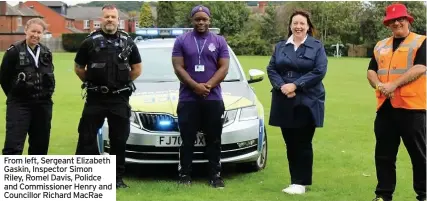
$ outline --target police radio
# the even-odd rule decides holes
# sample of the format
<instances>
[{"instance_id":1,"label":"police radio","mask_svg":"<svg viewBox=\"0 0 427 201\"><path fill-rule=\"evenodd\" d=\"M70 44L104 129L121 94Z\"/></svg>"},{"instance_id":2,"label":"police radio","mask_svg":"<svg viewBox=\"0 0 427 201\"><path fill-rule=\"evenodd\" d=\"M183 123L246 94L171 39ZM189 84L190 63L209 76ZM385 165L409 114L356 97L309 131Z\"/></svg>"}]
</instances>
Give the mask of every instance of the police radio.
<instances>
[{"instance_id":1,"label":"police radio","mask_svg":"<svg viewBox=\"0 0 427 201\"><path fill-rule=\"evenodd\" d=\"M125 61L129 58L128 57L132 51L132 44L131 46L127 46L118 56L119 58Z\"/></svg>"}]
</instances>

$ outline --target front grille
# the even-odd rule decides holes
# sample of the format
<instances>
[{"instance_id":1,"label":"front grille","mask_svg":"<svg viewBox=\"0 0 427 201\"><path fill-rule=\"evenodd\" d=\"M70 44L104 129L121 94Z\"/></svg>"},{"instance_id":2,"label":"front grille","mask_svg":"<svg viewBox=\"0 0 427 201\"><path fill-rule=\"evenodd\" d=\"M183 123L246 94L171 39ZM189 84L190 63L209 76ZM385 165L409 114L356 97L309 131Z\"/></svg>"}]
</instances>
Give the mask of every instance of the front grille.
<instances>
[{"instance_id":1,"label":"front grille","mask_svg":"<svg viewBox=\"0 0 427 201\"><path fill-rule=\"evenodd\" d=\"M139 113L140 120L143 127L144 128L150 131L172 131L179 132L178 123L177 124L177 119L170 115L166 114L157 114L143 113Z\"/></svg>"},{"instance_id":2,"label":"front grille","mask_svg":"<svg viewBox=\"0 0 427 201\"><path fill-rule=\"evenodd\" d=\"M179 160L179 147L159 147L143 145L126 145L126 157L128 158L144 160ZM257 143L251 146L240 149L236 143L230 144L223 144L221 147L221 158L224 159L239 156L253 152L257 150ZM206 153L206 147L194 147L193 150L194 151L193 156L193 160L208 160ZM110 150L110 147L105 145L104 149L107 154Z\"/></svg>"},{"instance_id":3,"label":"front grille","mask_svg":"<svg viewBox=\"0 0 427 201\"><path fill-rule=\"evenodd\" d=\"M158 131L169 132L179 132L178 119L169 114L165 114L147 113L138 112L139 117L143 128L149 131L155 131L160 132ZM227 123L225 115L222 115L221 120L223 124ZM201 128L198 128L198 132L203 133Z\"/></svg>"}]
</instances>

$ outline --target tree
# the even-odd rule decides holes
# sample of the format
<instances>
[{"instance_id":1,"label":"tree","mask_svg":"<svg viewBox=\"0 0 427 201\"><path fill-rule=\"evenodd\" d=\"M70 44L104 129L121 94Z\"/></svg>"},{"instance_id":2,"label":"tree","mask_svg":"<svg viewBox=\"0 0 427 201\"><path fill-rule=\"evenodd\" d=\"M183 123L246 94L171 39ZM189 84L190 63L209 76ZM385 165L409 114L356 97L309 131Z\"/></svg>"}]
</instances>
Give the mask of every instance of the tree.
<instances>
[{"instance_id":1,"label":"tree","mask_svg":"<svg viewBox=\"0 0 427 201\"><path fill-rule=\"evenodd\" d=\"M136 1L92 1L88 3L85 3L77 4L77 6L90 7L101 7L105 5L106 4L111 4L115 5L118 9L124 12L128 12L134 10L136 9L134 8L140 8L142 4L142 2Z\"/></svg>"},{"instance_id":2,"label":"tree","mask_svg":"<svg viewBox=\"0 0 427 201\"><path fill-rule=\"evenodd\" d=\"M137 11L129 11L128 14L130 21L134 22L135 21L139 18L138 17Z\"/></svg>"},{"instance_id":3,"label":"tree","mask_svg":"<svg viewBox=\"0 0 427 201\"><path fill-rule=\"evenodd\" d=\"M265 15L263 15L261 23L262 24L261 29L261 38L265 40L270 44L274 44L278 42L280 40L281 36L279 29L277 25L276 6L270 5L268 6L267 6Z\"/></svg>"},{"instance_id":4,"label":"tree","mask_svg":"<svg viewBox=\"0 0 427 201\"><path fill-rule=\"evenodd\" d=\"M146 27L145 28L153 27L153 24L154 22L152 14L150 5L149 4L145 2L141 7L140 11L139 24L140 27L142 28Z\"/></svg>"},{"instance_id":5,"label":"tree","mask_svg":"<svg viewBox=\"0 0 427 201\"><path fill-rule=\"evenodd\" d=\"M203 2L193 1L189 1L187 2L174 2L175 11L176 15L176 25L183 27L191 27L191 22L190 13L192 8L197 5L203 5L209 8L211 13L211 27L220 28L222 35L233 35L239 33L243 29L244 23L248 21L250 11L246 6L246 2L214 1L207 1Z\"/></svg>"},{"instance_id":6,"label":"tree","mask_svg":"<svg viewBox=\"0 0 427 201\"><path fill-rule=\"evenodd\" d=\"M158 1L157 12L157 27L162 28L164 28L173 27L175 23L175 13L173 3L170 1L160 1L159 3Z\"/></svg>"}]
</instances>

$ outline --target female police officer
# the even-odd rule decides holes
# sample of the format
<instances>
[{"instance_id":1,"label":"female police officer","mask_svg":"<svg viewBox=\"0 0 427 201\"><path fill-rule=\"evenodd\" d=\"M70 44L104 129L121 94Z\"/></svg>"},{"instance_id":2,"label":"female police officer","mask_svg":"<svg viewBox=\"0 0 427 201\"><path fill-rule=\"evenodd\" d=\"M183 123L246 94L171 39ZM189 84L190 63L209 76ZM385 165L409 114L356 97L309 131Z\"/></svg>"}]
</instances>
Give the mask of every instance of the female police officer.
<instances>
[{"instance_id":1,"label":"female police officer","mask_svg":"<svg viewBox=\"0 0 427 201\"><path fill-rule=\"evenodd\" d=\"M290 194L301 194L305 193L305 186L312 184L312 165L313 161L312 140L316 127L323 127L325 91L322 82L327 70L327 58L322 43L312 37L313 27L308 13L301 11L297 11L290 16L288 40L279 42L276 46L267 69L269 78L273 87L272 92L272 99L269 125L280 127L287 147L287 154L291 179L291 185L281 191Z\"/></svg>"},{"instance_id":2,"label":"female police officer","mask_svg":"<svg viewBox=\"0 0 427 201\"><path fill-rule=\"evenodd\" d=\"M11 45L4 55L0 70L0 84L7 98L6 125L6 137L4 147L2 151L3 155L18 155L22 154L27 132L29 137L29 143L28 154L33 155L46 155L48 152L52 114L52 96L55 88L54 69L51 52L47 47L39 43L46 28L45 22L38 18L30 19L26 24L25 29L26 38Z\"/></svg>"}]
</instances>

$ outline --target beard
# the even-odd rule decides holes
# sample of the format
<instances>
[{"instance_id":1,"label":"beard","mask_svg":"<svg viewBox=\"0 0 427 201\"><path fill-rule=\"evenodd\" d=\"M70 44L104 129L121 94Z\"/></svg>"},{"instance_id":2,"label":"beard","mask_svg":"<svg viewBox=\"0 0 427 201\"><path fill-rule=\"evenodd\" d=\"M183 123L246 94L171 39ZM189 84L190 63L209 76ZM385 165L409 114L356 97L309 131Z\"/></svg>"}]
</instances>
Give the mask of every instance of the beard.
<instances>
[{"instance_id":1,"label":"beard","mask_svg":"<svg viewBox=\"0 0 427 201\"><path fill-rule=\"evenodd\" d=\"M105 25L104 26L104 31L107 33L113 33L117 30L117 26L116 26L113 24L107 24Z\"/></svg>"}]
</instances>

